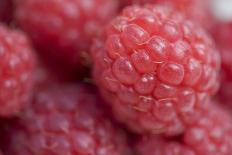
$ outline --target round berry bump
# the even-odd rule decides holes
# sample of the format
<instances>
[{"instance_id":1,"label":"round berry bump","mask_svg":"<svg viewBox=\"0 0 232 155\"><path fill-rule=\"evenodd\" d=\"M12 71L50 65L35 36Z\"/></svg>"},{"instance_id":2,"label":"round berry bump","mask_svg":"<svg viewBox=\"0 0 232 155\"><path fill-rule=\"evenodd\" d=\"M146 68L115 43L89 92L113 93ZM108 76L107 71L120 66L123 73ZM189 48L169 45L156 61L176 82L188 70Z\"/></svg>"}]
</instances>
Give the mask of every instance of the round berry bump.
<instances>
[{"instance_id":1,"label":"round berry bump","mask_svg":"<svg viewBox=\"0 0 232 155\"><path fill-rule=\"evenodd\" d=\"M32 93L33 79L33 71L35 63L35 57L33 53L32 47L31 47L27 37L21 32L15 30L11 30L4 26L0 24L0 73L1 71L0 78L0 116L9 116L14 115L20 111L25 105L28 101Z\"/></svg>"},{"instance_id":2,"label":"round berry bump","mask_svg":"<svg viewBox=\"0 0 232 155\"><path fill-rule=\"evenodd\" d=\"M159 133L171 135L176 135L183 132L185 125L183 121L186 113L190 111L195 112L197 107L203 106L201 96L209 97L215 94L219 84L218 77L220 58L211 37L200 27L193 22L187 19L176 10L162 5L147 5L145 6L134 6L125 8L119 16L109 23L105 31L99 39L96 39L92 47L91 53L93 60L93 77L100 90L101 94L105 99L111 105L117 119L126 124L132 130L141 133ZM146 21L149 16L149 25ZM152 30L155 26L155 31Z\"/></svg>"},{"instance_id":3,"label":"round berry bump","mask_svg":"<svg viewBox=\"0 0 232 155\"><path fill-rule=\"evenodd\" d=\"M125 135L122 130L114 126L106 114L99 108L102 104L94 88L83 84L80 84L76 86L64 85L60 86L56 85L45 88L45 87L37 91L30 106L24 112L16 121L9 125L10 128L6 131L4 138L5 147L3 151L7 154L22 155L46 155L50 154L57 155L107 155L130 155L130 152Z\"/></svg>"},{"instance_id":4,"label":"round berry bump","mask_svg":"<svg viewBox=\"0 0 232 155\"><path fill-rule=\"evenodd\" d=\"M104 26L117 12L117 1L113 0L58 0L49 0L49 2L42 0L15 0L15 18L18 24L30 37L44 60L48 62L53 67L63 69L67 72L67 70L73 71L81 73L86 71L85 67L90 63L88 52L93 38L97 36Z\"/></svg>"}]
</instances>

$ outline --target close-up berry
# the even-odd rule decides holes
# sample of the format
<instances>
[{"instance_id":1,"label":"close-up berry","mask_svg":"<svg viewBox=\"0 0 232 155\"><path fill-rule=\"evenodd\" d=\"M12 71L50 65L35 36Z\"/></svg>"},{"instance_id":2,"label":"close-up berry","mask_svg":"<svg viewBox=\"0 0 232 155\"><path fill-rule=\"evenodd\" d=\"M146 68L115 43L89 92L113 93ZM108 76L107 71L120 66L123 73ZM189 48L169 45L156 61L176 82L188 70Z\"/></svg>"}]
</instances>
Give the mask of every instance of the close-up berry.
<instances>
[{"instance_id":1,"label":"close-up berry","mask_svg":"<svg viewBox=\"0 0 232 155\"><path fill-rule=\"evenodd\" d=\"M33 71L35 63L35 57L34 52L27 37L21 32L16 30L12 30L0 24L0 83L0 116L10 116L15 114L21 110L23 106L27 103L32 93L33 81Z\"/></svg>"},{"instance_id":2,"label":"close-up berry","mask_svg":"<svg viewBox=\"0 0 232 155\"><path fill-rule=\"evenodd\" d=\"M70 70L73 72L78 72L79 70L79 75L86 70L83 66L87 66L90 61L87 54L93 38L97 36L107 22L116 14L117 10L117 2L113 0L43 0L15 0L15 17L18 24L31 38L35 46L39 49L38 51L45 61L52 62L56 69L59 68L65 68L59 72L61 72L64 70Z\"/></svg>"},{"instance_id":3,"label":"close-up berry","mask_svg":"<svg viewBox=\"0 0 232 155\"><path fill-rule=\"evenodd\" d=\"M145 136L139 139L135 147L139 155L230 155L232 151L232 120L230 115L225 111L216 105L211 106L209 103L209 106L203 110L199 112L197 117L195 114L194 121L190 119L190 121L187 128L185 133L181 136L175 139L163 139L159 137L151 136Z\"/></svg>"},{"instance_id":4,"label":"close-up berry","mask_svg":"<svg viewBox=\"0 0 232 155\"><path fill-rule=\"evenodd\" d=\"M54 86L42 89L36 93L31 104L16 121L5 127L7 129L4 138L4 142L3 153L6 155L129 155L130 152L124 132L111 122L107 115L99 107L102 103L101 99L97 96L97 93L93 87L82 84L77 85L66 85Z\"/></svg>"},{"instance_id":5,"label":"close-up berry","mask_svg":"<svg viewBox=\"0 0 232 155\"><path fill-rule=\"evenodd\" d=\"M107 27L106 31L102 37L96 40L92 48L91 52L93 60L93 78L101 93L104 98L112 108L116 117L119 121L124 123L133 131L140 133L164 133L170 135L180 134L184 129L183 120L187 112L194 112L196 108L203 106L202 100L215 94L219 86L218 74L220 67L220 57L211 38L203 29L193 22L187 19L177 11L161 5L147 5L143 7L135 6L125 8L120 15L113 20Z\"/></svg>"}]
</instances>

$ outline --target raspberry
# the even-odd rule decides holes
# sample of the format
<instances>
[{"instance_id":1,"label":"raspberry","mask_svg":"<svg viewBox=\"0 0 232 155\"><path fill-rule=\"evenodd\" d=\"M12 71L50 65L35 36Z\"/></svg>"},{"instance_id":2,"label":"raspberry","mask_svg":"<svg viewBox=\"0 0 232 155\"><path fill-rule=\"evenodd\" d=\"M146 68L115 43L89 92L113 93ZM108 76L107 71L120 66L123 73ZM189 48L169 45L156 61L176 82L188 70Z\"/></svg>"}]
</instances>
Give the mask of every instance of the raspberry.
<instances>
[{"instance_id":1,"label":"raspberry","mask_svg":"<svg viewBox=\"0 0 232 155\"><path fill-rule=\"evenodd\" d=\"M232 47L231 43L232 39L232 22L230 23L220 23L216 25L215 26L212 31L213 36L221 53L222 58L222 62L221 81L222 82L221 87L218 96L221 102L232 106L232 93L231 89L232 83L232 63L231 65L232 57Z\"/></svg>"},{"instance_id":2,"label":"raspberry","mask_svg":"<svg viewBox=\"0 0 232 155\"><path fill-rule=\"evenodd\" d=\"M33 51L28 40L24 34L18 31L14 30L10 30L6 27L1 25L0 28L0 69L1 73L0 78L0 116L8 116L13 115L18 112L19 112L21 108L25 105L29 98L32 90L33 80L32 76L35 62L35 59Z\"/></svg>"},{"instance_id":3,"label":"raspberry","mask_svg":"<svg viewBox=\"0 0 232 155\"><path fill-rule=\"evenodd\" d=\"M102 95L111 106L118 120L128 125L130 129L140 133L148 132L151 133L164 133L174 135L181 133L184 127L182 121L182 117L186 112L193 111L198 107L202 107L201 100L215 94L219 84L218 75L220 61L218 53L212 40L205 31L190 21L185 19L183 16L174 10L160 5L154 6L148 5L144 7L134 6L126 8L121 14L108 25L106 35L96 41L92 48L92 55L94 63L93 68L93 76L97 85L98 85Z\"/></svg>"},{"instance_id":4,"label":"raspberry","mask_svg":"<svg viewBox=\"0 0 232 155\"><path fill-rule=\"evenodd\" d=\"M109 20L113 17L117 10L116 0L48 0L50 1L44 0L15 0L16 9L15 13L16 19L21 28L27 32L32 39L34 43L38 49L44 60L49 62L53 62L54 68L58 68L62 71L71 70L70 73L77 70L81 73L87 70L83 68L89 60L87 53L93 37L96 37L101 29L105 24Z\"/></svg>"},{"instance_id":5,"label":"raspberry","mask_svg":"<svg viewBox=\"0 0 232 155\"><path fill-rule=\"evenodd\" d=\"M121 0L122 6L125 6L133 4L138 4L157 3L155 4L159 3L173 7L184 14L185 15L195 21L203 27L207 29L207 30L211 28L213 24L214 21L213 16L210 11L209 2L209 0L203 0L205 1L199 0Z\"/></svg>"},{"instance_id":6,"label":"raspberry","mask_svg":"<svg viewBox=\"0 0 232 155\"><path fill-rule=\"evenodd\" d=\"M183 138L178 138L174 140L166 139L154 136L144 137L138 140L138 144L136 144L136 148L139 155L171 155L230 155L232 150L232 128L231 117L225 111L214 105L210 105L209 107L199 112L199 116L195 117L195 122L188 125L186 132L183 134Z\"/></svg>"},{"instance_id":7,"label":"raspberry","mask_svg":"<svg viewBox=\"0 0 232 155\"><path fill-rule=\"evenodd\" d=\"M12 0L0 0L0 20L1 22L5 22L7 23L11 22L12 18L13 10L13 6L12 2L13 4Z\"/></svg>"},{"instance_id":8,"label":"raspberry","mask_svg":"<svg viewBox=\"0 0 232 155\"><path fill-rule=\"evenodd\" d=\"M127 145L124 133L115 127L99 107L102 101L97 97L95 92L92 87L84 85L72 86L62 85L64 86L55 86L43 89L42 89L35 94L33 101L29 108L22 114L17 122L9 128L6 138L5 146L3 150L5 154L24 155L99 155L129 155L129 148Z\"/></svg>"}]
</instances>

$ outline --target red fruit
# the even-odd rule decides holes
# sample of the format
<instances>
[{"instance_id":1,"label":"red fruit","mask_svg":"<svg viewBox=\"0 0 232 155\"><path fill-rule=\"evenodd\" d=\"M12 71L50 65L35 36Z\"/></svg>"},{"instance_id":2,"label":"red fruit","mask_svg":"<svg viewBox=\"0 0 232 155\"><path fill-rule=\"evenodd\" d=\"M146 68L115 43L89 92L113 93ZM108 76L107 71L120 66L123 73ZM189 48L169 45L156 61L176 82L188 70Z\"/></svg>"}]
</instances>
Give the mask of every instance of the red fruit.
<instances>
[{"instance_id":1,"label":"red fruit","mask_svg":"<svg viewBox=\"0 0 232 155\"><path fill-rule=\"evenodd\" d=\"M152 133L164 133L174 135L183 132L182 115L190 111L194 112L197 107L201 107L204 98L215 94L219 84L218 75L220 58L211 37L202 29L190 21L185 19L181 14L167 7L148 5L144 7L134 6L126 8L120 15L109 24L106 34L103 38L96 41L92 49L92 54L94 62L93 69L93 76L97 85L98 85L102 95L111 106L114 111L116 117L122 122L128 125L131 129L141 133L147 132Z\"/></svg>"},{"instance_id":2,"label":"red fruit","mask_svg":"<svg viewBox=\"0 0 232 155\"><path fill-rule=\"evenodd\" d=\"M9 23L12 19L13 10L13 6L12 2L13 4L12 0L0 0L0 21L3 22Z\"/></svg>"},{"instance_id":3,"label":"red fruit","mask_svg":"<svg viewBox=\"0 0 232 155\"><path fill-rule=\"evenodd\" d=\"M230 155L232 151L232 120L228 113L215 105L209 104L211 105L203 110L199 111L198 115L194 115L195 121L190 123L188 123L186 131L183 135L183 140L180 139L172 140L158 138L154 136L147 137L143 137L143 139L139 140L136 146L137 151L139 155Z\"/></svg>"},{"instance_id":4,"label":"red fruit","mask_svg":"<svg viewBox=\"0 0 232 155\"><path fill-rule=\"evenodd\" d=\"M7 155L128 155L129 152L124 133L111 123L108 118L99 107L102 101L96 96L96 91L91 87L84 85L80 85L76 86L56 86L41 90L36 93L33 101L29 108L21 115L17 123L16 123L8 130L5 143L4 152Z\"/></svg>"},{"instance_id":5,"label":"red fruit","mask_svg":"<svg viewBox=\"0 0 232 155\"><path fill-rule=\"evenodd\" d=\"M35 61L33 51L27 38L24 34L20 32L15 30L11 30L6 27L1 25L0 28L0 73L1 71L0 78L0 116L9 116L13 115L21 110L21 109L26 103L30 97L32 92L33 76L32 77Z\"/></svg>"},{"instance_id":6,"label":"red fruit","mask_svg":"<svg viewBox=\"0 0 232 155\"><path fill-rule=\"evenodd\" d=\"M63 71L74 69L84 73L86 69L82 68L89 62L87 51L88 52L92 39L98 35L104 25L113 17L117 9L116 0L48 0L50 1L44 0L15 0L16 9L15 14L16 20L23 30L27 32L33 41L45 61L52 62L54 66L53 67L57 69L58 68Z\"/></svg>"},{"instance_id":7,"label":"red fruit","mask_svg":"<svg viewBox=\"0 0 232 155\"><path fill-rule=\"evenodd\" d=\"M213 36L221 53L222 61L221 81L222 82L218 96L222 104L223 103L232 106L232 92L231 88L232 84L232 46L231 41L232 43L232 22L230 23L222 23L215 25L214 29L212 31Z\"/></svg>"}]
</instances>

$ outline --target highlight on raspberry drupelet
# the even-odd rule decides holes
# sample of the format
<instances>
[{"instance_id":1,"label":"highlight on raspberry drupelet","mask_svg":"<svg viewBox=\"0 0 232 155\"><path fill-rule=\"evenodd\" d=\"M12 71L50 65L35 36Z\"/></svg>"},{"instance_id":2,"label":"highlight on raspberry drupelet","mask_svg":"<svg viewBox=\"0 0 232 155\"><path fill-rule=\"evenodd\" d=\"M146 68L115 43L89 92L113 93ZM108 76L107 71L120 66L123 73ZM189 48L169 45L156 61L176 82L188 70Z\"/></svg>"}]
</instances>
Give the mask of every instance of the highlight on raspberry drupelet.
<instances>
[{"instance_id":1,"label":"highlight on raspberry drupelet","mask_svg":"<svg viewBox=\"0 0 232 155\"><path fill-rule=\"evenodd\" d=\"M121 122L125 124L133 131L139 133L163 133L169 135L176 135L182 133L185 127L183 123L186 114L194 111L204 105L204 100L216 93L219 86L218 74L220 67L220 56L211 37L200 27L196 24L188 19L184 18L182 14L172 8L161 5L148 5L144 6L134 6L125 8L120 15L115 18L108 26L102 37L96 40L92 48L93 70L93 77L100 90L103 97L113 109L115 117Z\"/></svg>"},{"instance_id":2,"label":"highlight on raspberry drupelet","mask_svg":"<svg viewBox=\"0 0 232 155\"><path fill-rule=\"evenodd\" d=\"M94 88L88 85L82 84L78 84L76 85L68 85L50 86L46 88L42 88L36 92L30 107L26 109L22 115L13 123L9 124L4 137L5 145L2 152L8 155L130 155L130 150L127 141L125 133L110 121L108 117L99 106L103 103L102 102Z\"/></svg>"},{"instance_id":3,"label":"highlight on raspberry drupelet","mask_svg":"<svg viewBox=\"0 0 232 155\"><path fill-rule=\"evenodd\" d=\"M32 93L33 83L33 71L35 67L35 63L36 59L32 48L28 39L25 34L17 30L12 30L7 27L3 25L0 25L0 84L0 116L7 117L17 114L28 102Z\"/></svg>"}]
</instances>

